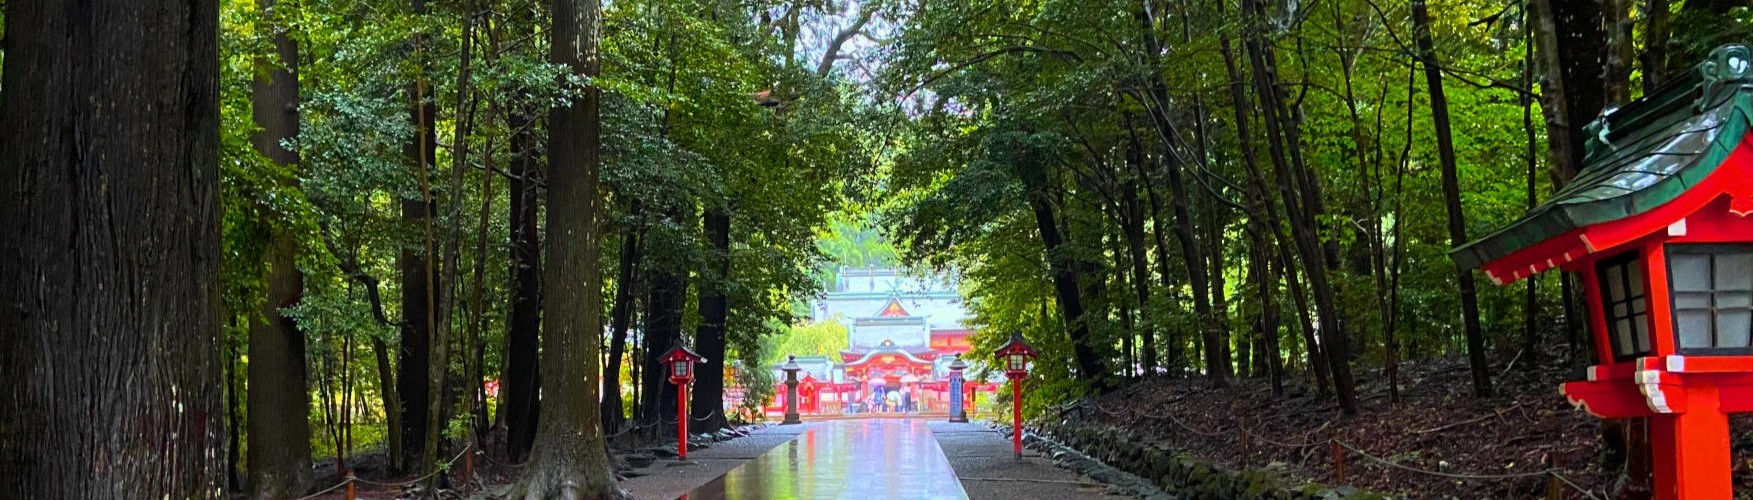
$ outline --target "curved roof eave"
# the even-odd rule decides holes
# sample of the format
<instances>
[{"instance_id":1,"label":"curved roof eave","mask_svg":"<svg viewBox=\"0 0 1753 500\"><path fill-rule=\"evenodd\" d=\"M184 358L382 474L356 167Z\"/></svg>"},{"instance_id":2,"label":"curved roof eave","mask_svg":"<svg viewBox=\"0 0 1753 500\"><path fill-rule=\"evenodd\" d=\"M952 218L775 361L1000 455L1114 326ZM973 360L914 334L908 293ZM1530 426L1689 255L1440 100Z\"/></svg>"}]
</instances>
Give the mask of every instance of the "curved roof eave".
<instances>
[{"instance_id":1,"label":"curved roof eave","mask_svg":"<svg viewBox=\"0 0 1753 500\"><path fill-rule=\"evenodd\" d=\"M1637 216L1673 200L1713 172L1746 135L1753 116L1753 81L1746 66L1748 54L1744 46L1726 46L1713 51L1712 61L1702 64L1694 76L1599 119L1594 126L1609 127L1616 123L1629 130L1612 139L1626 146L1618 147L1602 139L1592 139L1588 163L1570 185L1514 223L1450 251L1451 258L1463 269L1478 268L1579 228ZM1724 73L1731 60L1740 57L1739 73ZM1687 145L1688 133L1699 134L1700 144ZM1645 171L1650 164L1664 167Z\"/></svg>"}]
</instances>

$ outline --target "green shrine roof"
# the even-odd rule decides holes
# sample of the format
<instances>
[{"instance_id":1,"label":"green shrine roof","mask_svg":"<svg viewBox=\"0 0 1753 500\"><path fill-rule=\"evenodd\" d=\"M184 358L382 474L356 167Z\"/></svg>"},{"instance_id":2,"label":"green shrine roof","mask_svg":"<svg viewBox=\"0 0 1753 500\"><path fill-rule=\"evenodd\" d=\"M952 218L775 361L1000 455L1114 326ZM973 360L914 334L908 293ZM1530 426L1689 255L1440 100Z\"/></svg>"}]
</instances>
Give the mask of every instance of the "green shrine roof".
<instances>
[{"instance_id":1,"label":"green shrine roof","mask_svg":"<svg viewBox=\"0 0 1753 500\"><path fill-rule=\"evenodd\" d=\"M1746 45L1726 45L1713 50L1709 57L1686 76L1661 87L1618 110L1610 109L1584 129L1589 134L1583 168L1566 187L1510 225L1452 250L1450 257L1464 269L1474 269L1577 228L1618 220L1644 213L1673 200L1716 170L1748 130L1753 111L1753 60Z\"/></svg>"}]
</instances>

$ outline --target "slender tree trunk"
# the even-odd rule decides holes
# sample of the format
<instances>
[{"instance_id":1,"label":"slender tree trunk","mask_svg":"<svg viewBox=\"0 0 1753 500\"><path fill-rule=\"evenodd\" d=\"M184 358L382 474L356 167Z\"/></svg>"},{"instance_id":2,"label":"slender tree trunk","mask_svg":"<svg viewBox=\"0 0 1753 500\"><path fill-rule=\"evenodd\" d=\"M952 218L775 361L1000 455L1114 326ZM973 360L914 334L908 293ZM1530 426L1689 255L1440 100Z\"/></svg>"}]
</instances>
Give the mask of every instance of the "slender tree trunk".
<instances>
[{"instance_id":1,"label":"slender tree trunk","mask_svg":"<svg viewBox=\"0 0 1753 500\"><path fill-rule=\"evenodd\" d=\"M1533 119L1533 99L1530 93L1522 93L1520 99L1523 110L1523 126L1525 137L1526 191L1526 206L1530 210L1536 207L1538 202L1537 192L1538 166L1537 137ZM1539 365L1541 355L1537 327L1539 308L1537 290L1538 278L1529 278L1525 286L1522 350L1525 361L1523 367L1530 371ZM1535 41L1531 33L1525 41L1525 51L1523 63L1523 83L1525 88L1534 89L1534 49ZM1524 12L1524 26L1527 25L1528 15Z\"/></svg>"},{"instance_id":2,"label":"slender tree trunk","mask_svg":"<svg viewBox=\"0 0 1753 500\"><path fill-rule=\"evenodd\" d=\"M219 307L220 212L219 199L218 6L214 0L38 0L6 3L5 65L0 71L0 291L0 378L8 382L0 401L0 498L222 498L227 440Z\"/></svg>"},{"instance_id":3,"label":"slender tree trunk","mask_svg":"<svg viewBox=\"0 0 1753 500\"><path fill-rule=\"evenodd\" d=\"M1183 167L1172 150L1172 140L1177 134L1167 108L1170 102L1160 71L1154 71L1149 80L1149 102L1144 103L1161 138L1159 142L1164 151L1164 176L1170 188L1170 203L1175 223L1173 231L1182 251L1183 260L1188 272L1198 329L1204 346L1204 354L1208 378L1215 385L1226 385L1231 372L1220 350L1225 344L1219 337L1220 333L1216 327L1211 304L1210 279L1206 259L1194 233L1190 196L1185 184ZM1163 50L1155 34L1155 23L1150 3L1146 0L1134 16L1139 24L1153 69Z\"/></svg>"},{"instance_id":4,"label":"slender tree trunk","mask_svg":"<svg viewBox=\"0 0 1753 500\"><path fill-rule=\"evenodd\" d=\"M436 208L427 179L436 150L435 127L436 104L427 96L428 88L423 71L408 88L411 121L414 127L414 135L403 152L420 184L419 199L403 199L401 208L404 221L421 235L417 245L403 247L401 255L402 307L403 323L397 380L402 414L404 461L398 465L404 471L424 470L426 458L437 453L428 453L427 438L430 424L428 412L436 395L431 388L431 360L437 313L433 242L431 231ZM414 39L416 65L424 64L425 35L416 35ZM424 14L426 9L424 0L410 0L414 14Z\"/></svg>"},{"instance_id":5,"label":"slender tree trunk","mask_svg":"<svg viewBox=\"0 0 1753 500\"><path fill-rule=\"evenodd\" d=\"M1245 89L1247 85L1239 70L1229 36L1225 33L1220 35L1220 50L1225 59L1226 73L1230 81L1229 91L1235 116L1235 126L1246 171L1253 188L1254 204L1265 217L1271 240L1279 250L1265 249L1263 256L1282 260L1280 264L1300 320L1300 331L1318 391L1324 392L1328 386L1331 372L1320 346L1314 341L1313 326L1306 297L1294 267L1289 263L1290 243L1279 228L1284 226L1271 194L1272 189L1259 164L1256 151L1252 146L1251 123L1249 109L1254 109L1254 104L1248 100Z\"/></svg>"},{"instance_id":6,"label":"slender tree trunk","mask_svg":"<svg viewBox=\"0 0 1753 500\"><path fill-rule=\"evenodd\" d=\"M1461 204L1458 175L1447 102L1440 65L1434 52L1428 12L1425 0L1412 0L1411 7L1415 40L1425 75L1442 174L1443 192L1448 215L1448 228L1452 247L1467 244L1465 216ZM1486 356L1484 339L1480 324L1475 280L1471 269L1457 269L1457 275L1462 309L1461 313L1463 322L1474 395L1480 398L1491 397L1493 392L1490 377L1490 367Z\"/></svg>"},{"instance_id":7,"label":"slender tree trunk","mask_svg":"<svg viewBox=\"0 0 1753 500\"><path fill-rule=\"evenodd\" d=\"M1132 167L1127 180L1122 187L1121 199L1123 234L1132 275L1130 280L1135 296L1137 308L1141 313L1135 323L1140 337L1138 361L1146 377L1156 376L1158 367L1157 350L1154 328L1142 313L1151 306L1150 282L1144 231L1144 221L1145 215L1143 203L1139 196L1139 178L1143 171L1142 149L1134 140L1128 149L1127 163Z\"/></svg>"},{"instance_id":8,"label":"slender tree trunk","mask_svg":"<svg viewBox=\"0 0 1753 500\"><path fill-rule=\"evenodd\" d=\"M1068 335L1073 344L1073 357L1077 367L1076 378L1081 381L1102 384L1107 372L1102 359L1096 351L1087 321L1078 278L1078 264L1061 248L1066 244L1055 215L1052 198L1047 192L1047 174L1038 166L1032 170L1027 167L1018 167L1018 173L1029 193L1028 200L1040 233L1060 312L1068 330Z\"/></svg>"},{"instance_id":9,"label":"slender tree trunk","mask_svg":"<svg viewBox=\"0 0 1753 500\"><path fill-rule=\"evenodd\" d=\"M698 311L700 319L696 332L696 352L705 359L696 365L696 375L690 412L694 422L690 422L690 428L707 431L729 427L723 411L726 346L726 326L728 307L725 292L731 273L730 242L731 216L722 208L706 209L703 219L703 231L709 246L708 261L712 267L712 280L703 279L699 292Z\"/></svg>"},{"instance_id":10,"label":"slender tree trunk","mask_svg":"<svg viewBox=\"0 0 1753 500\"><path fill-rule=\"evenodd\" d=\"M302 496L311 485L309 406L304 334L293 319L282 314L281 310L297 305L302 294L303 275L296 265L299 246L289 222L261 222L268 225L266 296L261 310L250 318L247 407L249 481L252 497L268 499ZM272 31L273 57L259 56L254 60L256 77L252 82L252 117L259 129L250 136L253 147L267 159L285 168L297 169L299 155L282 144L295 138L299 131L298 47L272 0L258 0L258 4L268 22L263 24ZM280 182L296 190L296 182L291 175Z\"/></svg>"},{"instance_id":11,"label":"slender tree trunk","mask_svg":"<svg viewBox=\"0 0 1753 500\"><path fill-rule=\"evenodd\" d=\"M372 336L372 347L378 374L378 391L387 422L386 440L391 464L400 464L405 452L402 446L402 441L394 438L402 434L402 413L396 410L400 397L397 390L399 386L394 379L394 366L390 358L388 345L380 338Z\"/></svg>"},{"instance_id":12,"label":"slender tree trunk","mask_svg":"<svg viewBox=\"0 0 1753 500\"><path fill-rule=\"evenodd\" d=\"M226 346L221 349L226 359L225 376L226 386L226 410L228 437L226 468L227 493L242 493L242 479L239 474L240 454L242 449L241 440L243 433L240 413L244 411L240 406L238 399L244 384L239 382L245 376L240 374L237 364L240 354L231 341L221 341ZM231 326L223 336L230 337L237 327L237 316L233 315ZM0 459L11 458L0 454ZM7 451L4 447L0 445L0 451ZM9 437L0 433L0 438Z\"/></svg>"},{"instance_id":13,"label":"slender tree trunk","mask_svg":"<svg viewBox=\"0 0 1753 500\"><path fill-rule=\"evenodd\" d=\"M1671 76L1668 66L1668 53L1671 34L1671 25L1670 0L1648 0L1643 7L1643 13L1648 18L1644 34L1643 51L1639 54L1643 78L1643 87L1646 94L1667 82Z\"/></svg>"},{"instance_id":14,"label":"slender tree trunk","mask_svg":"<svg viewBox=\"0 0 1753 500\"><path fill-rule=\"evenodd\" d=\"M1258 358L1256 363L1264 363L1266 367L1265 371L1271 381L1274 396L1282 396L1284 392L1284 373L1278 340L1279 320L1279 305L1275 302L1273 293L1278 281L1272 272L1271 254L1272 250L1267 235L1261 234L1264 230L1259 222L1252 222L1254 228L1249 231L1250 265L1250 275L1258 288L1260 308L1259 327L1264 356Z\"/></svg>"},{"instance_id":15,"label":"slender tree trunk","mask_svg":"<svg viewBox=\"0 0 1753 500\"><path fill-rule=\"evenodd\" d=\"M1154 241L1153 247L1160 284L1165 290L1174 290L1176 286L1171 270L1167 237L1168 231L1163 223L1164 213L1160 197L1154 187L1154 182L1147 180L1144 185L1150 208L1151 230ZM1181 339L1165 331L1163 341L1167 346L1162 364L1169 369L1169 373L1178 376L1185 365L1181 350L1183 346ZM1136 175L1147 178L1142 160L1137 166L1138 170ZM1130 134L1133 148L1139 148L1136 134ZM1174 298L1174 293L1170 292L1169 298ZM1132 129L1129 119L1128 131Z\"/></svg>"},{"instance_id":16,"label":"slender tree trunk","mask_svg":"<svg viewBox=\"0 0 1753 500\"><path fill-rule=\"evenodd\" d=\"M1328 272L1328 256L1317 230L1322 209L1319 190L1312 183L1300 158L1297 124L1286 117L1285 103L1279 92L1274 65L1268 62L1272 57L1258 30L1253 30L1246 43L1257 93L1261 95L1270 152L1279 178L1278 188L1290 219L1291 232L1317 308L1322 342L1320 348L1326 359L1341 411L1349 416L1358 412L1355 385L1349 367L1350 351L1348 338L1339 319L1340 312ZM1243 11L1247 17L1258 19L1265 17L1263 9L1254 0L1243 0Z\"/></svg>"},{"instance_id":17,"label":"slender tree trunk","mask_svg":"<svg viewBox=\"0 0 1753 500\"><path fill-rule=\"evenodd\" d=\"M1607 39L1607 46L1605 64L1602 73L1604 92L1609 103L1623 105L1631 100L1631 65L1636 56L1633 46L1632 34L1631 5L1633 0L1601 0L1601 6Z\"/></svg>"},{"instance_id":18,"label":"slender tree trunk","mask_svg":"<svg viewBox=\"0 0 1753 500\"><path fill-rule=\"evenodd\" d=\"M542 298L540 240L538 223L541 200L537 179L541 173L536 165L539 148L533 135L534 120L520 101L506 119L510 130L511 168L509 199L511 302L508 308L504 385L505 396L500 409L507 431L506 456L515 463L526 459L534 439L540 404L537 397L540 385L537 350L541 322Z\"/></svg>"},{"instance_id":19,"label":"slender tree trunk","mask_svg":"<svg viewBox=\"0 0 1753 500\"><path fill-rule=\"evenodd\" d=\"M669 422L676 418L676 386L667 381L667 369L660 361L661 355L680 340L688 291L687 272L674 266L646 265L649 294L646 304L643 369L643 391L641 404L645 409L646 418L654 422ZM694 219L690 209L672 205L666 212L670 220L680 224ZM654 425L649 436L674 435L674 424Z\"/></svg>"},{"instance_id":20,"label":"slender tree trunk","mask_svg":"<svg viewBox=\"0 0 1753 500\"><path fill-rule=\"evenodd\" d=\"M598 388L600 381L599 353L602 330L601 277L597 268L600 249L599 213L603 205L599 191L601 121L599 114L600 90L587 86L576 100L552 108L550 118L548 196L549 257L544 298L552 304L543 320L543 392L551 398L539 416L538 436L528 464L508 497L529 500L548 498L614 498L622 496L608 461L602 432ZM601 14L600 0L552 0L551 62L567 67L573 76L591 78L598 75Z\"/></svg>"},{"instance_id":21,"label":"slender tree trunk","mask_svg":"<svg viewBox=\"0 0 1753 500\"><path fill-rule=\"evenodd\" d=\"M1210 289L1213 312L1211 328L1216 332L1214 338L1218 341L1217 358L1220 365L1227 372L1232 370L1232 359L1231 334L1228 327L1228 311L1227 280L1225 276L1224 245L1223 235L1226 228L1214 206L1205 211L1211 216L1208 225L1205 240L1209 247L1205 254L1210 260L1209 268L1211 277ZM1244 343L1240 346L1244 357L1248 346Z\"/></svg>"},{"instance_id":22,"label":"slender tree trunk","mask_svg":"<svg viewBox=\"0 0 1753 500\"><path fill-rule=\"evenodd\" d=\"M607 406L603 413L603 425L606 432L617 432L625 418L626 409L622 400L620 372L627 352L628 333L633 320L639 289L640 263L642 259L642 233L632 222L622 228L615 297L611 312L610 339L604 372L604 402ZM643 207L640 200L632 199L629 209L629 218L635 220L643 215Z\"/></svg>"},{"instance_id":23,"label":"slender tree trunk","mask_svg":"<svg viewBox=\"0 0 1753 500\"><path fill-rule=\"evenodd\" d=\"M475 246L473 252L473 280L471 286L470 310L472 315L468 338L465 348L465 380L469 382L465 386L469 399L468 411L473 415L474 441L478 449L483 445L490 430L490 419L487 407L488 396L485 391L485 333L487 326L486 282L487 278L488 243L494 195L492 180L494 176L490 168L494 166L494 143L489 137L483 155L484 164L490 169L482 171L479 189L482 198L477 220ZM491 121L497 110L497 106L489 105L487 121Z\"/></svg>"},{"instance_id":24,"label":"slender tree trunk","mask_svg":"<svg viewBox=\"0 0 1753 500\"><path fill-rule=\"evenodd\" d=\"M443 469L439 463L445 441L444 433L453 411L461 406L459 399L466 393L456 387L456 374L450 370L456 316L458 281L461 277L461 255L464 179L469 157L468 139L474 123L474 98L471 84L475 17L471 9L465 9L461 28L462 34L456 86L456 111L453 130L450 179L447 191L451 197L446 218L449 226L443 240L443 261L439 268L445 272L434 276L434 328L428 365L432 371L429 383L425 461L430 472ZM427 223L428 250L436 250L432 220ZM427 156L426 160L436 164L436 157ZM428 131L428 135L436 136L436 129ZM436 475L431 485L441 480Z\"/></svg>"}]
</instances>

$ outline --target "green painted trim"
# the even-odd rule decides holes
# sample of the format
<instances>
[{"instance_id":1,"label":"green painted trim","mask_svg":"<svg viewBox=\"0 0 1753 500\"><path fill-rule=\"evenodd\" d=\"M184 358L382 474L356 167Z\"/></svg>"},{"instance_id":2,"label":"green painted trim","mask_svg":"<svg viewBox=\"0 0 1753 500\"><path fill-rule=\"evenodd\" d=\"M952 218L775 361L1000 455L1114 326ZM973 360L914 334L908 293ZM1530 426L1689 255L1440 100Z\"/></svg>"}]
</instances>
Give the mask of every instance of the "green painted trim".
<instances>
[{"instance_id":1,"label":"green painted trim","mask_svg":"<svg viewBox=\"0 0 1753 500\"><path fill-rule=\"evenodd\" d=\"M1449 257L1462 269L1474 269L1577 228L1615 221L1641 214L1674 200L1714 172L1747 134L1753 115L1753 59L1746 46L1730 45L1717 48L1692 74L1597 120L1585 128L1591 132L1584 169L1564 189L1514 223L1452 250ZM1708 134L1708 141L1695 149L1659 151L1654 149L1681 135L1694 120L1715 118L1715 131L1700 127L1691 131ZM1635 168L1658 156L1673 157L1680 164L1670 172L1651 172ZM1653 183L1630 189L1615 181L1638 175L1658 177ZM1677 163L1656 161L1649 165L1672 166Z\"/></svg>"}]
</instances>

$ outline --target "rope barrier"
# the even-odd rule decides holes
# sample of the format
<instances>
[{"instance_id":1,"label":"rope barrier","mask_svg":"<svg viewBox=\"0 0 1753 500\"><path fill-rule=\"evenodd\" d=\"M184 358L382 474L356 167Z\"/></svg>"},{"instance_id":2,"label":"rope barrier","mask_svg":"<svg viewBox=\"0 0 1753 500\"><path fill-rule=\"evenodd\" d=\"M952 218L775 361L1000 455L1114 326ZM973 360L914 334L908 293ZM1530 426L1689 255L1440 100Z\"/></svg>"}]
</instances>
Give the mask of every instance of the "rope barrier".
<instances>
[{"instance_id":1,"label":"rope barrier","mask_svg":"<svg viewBox=\"0 0 1753 500\"><path fill-rule=\"evenodd\" d=\"M352 483L355 479L350 476L350 477L325 489L309 495L298 498L294 500L310 500L332 492L342 488Z\"/></svg>"},{"instance_id":2,"label":"rope barrier","mask_svg":"<svg viewBox=\"0 0 1753 500\"><path fill-rule=\"evenodd\" d=\"M437 468L425 475L403 482L378 482L359 478L349 473L348 477L341 482L315 493L294 500L311 500L351 484L360 483L384 487L403 487L423 482L435 476L457 462L474 449L474 445L471 443L455 456L444 462L444 466Z\"/></svg>"},{"instance_id":3,"label":"rope barrier","mask_svg":"<svg viewBox=\"0 0 1753 500\"><path fill-rule=\"evenodd\" d=\"M1576 484L1563 475L1559 469L1554 468L1523 473L1501 474L1467 474L1425 470L1394 462L1371 454L1357 447L1336 438L1329 438L1317 441L1305 439L1303 444L1285 443L1276 441L1239 426L1234 429L1239 434L1269 444L1292 449L1303 449L1330 444L1348 449L1372 461L1405 471L1437 477L1465 480L1490 480L1519 479L1540 476L1550 476L1591 499L1600 500L1593 492ZM1208 432L1192 427L1169 413L1163 411L1160 417L1150 414L1140 415L1145 418L1157 420L1170 420L1184 429L1197 435L1208 437L1224 437L1224 432ZM1340 481L1344 483L1344 469L1342 454L1335 453L1335 471ZM1097 410L1112 417L1133 416L1094 405L1089 405Z\"/></svg>"},{"instance_id":4,"label":"rope barrier","mask_svg":"<svg viewBox=\"0 0 1753 500\"><path fill-rule=\"evenodd\" d=\"M1522 473L1502 474L1465 474L1423 470L1390 461L1373 455L1341 440L1334 439L1333 442L1364 457L1376 462L1396 468L1408 471L1429 475L1454 479L1482 480L1487 479L1515 479L1539 476L1556 473L1556 469L1552 469Z\"/></svg>"}]
</instances>

